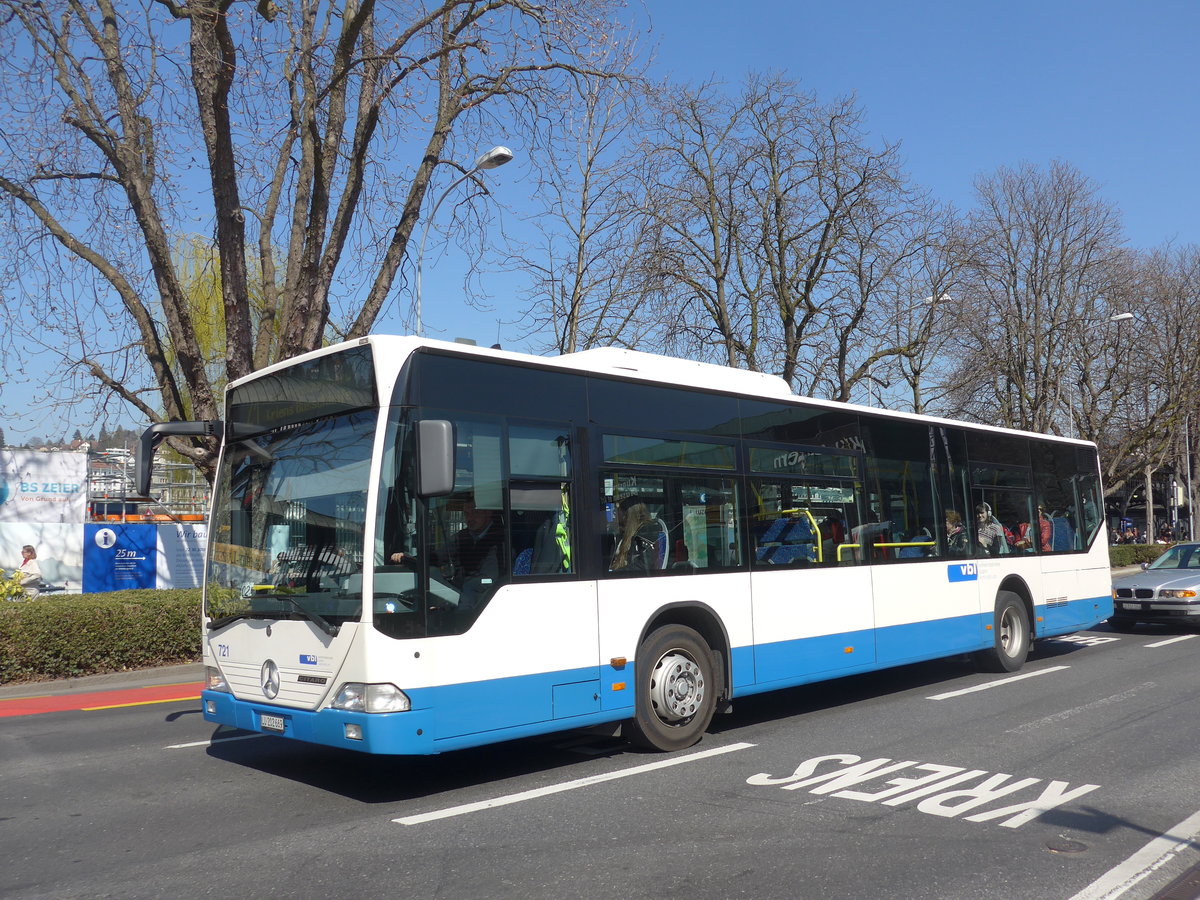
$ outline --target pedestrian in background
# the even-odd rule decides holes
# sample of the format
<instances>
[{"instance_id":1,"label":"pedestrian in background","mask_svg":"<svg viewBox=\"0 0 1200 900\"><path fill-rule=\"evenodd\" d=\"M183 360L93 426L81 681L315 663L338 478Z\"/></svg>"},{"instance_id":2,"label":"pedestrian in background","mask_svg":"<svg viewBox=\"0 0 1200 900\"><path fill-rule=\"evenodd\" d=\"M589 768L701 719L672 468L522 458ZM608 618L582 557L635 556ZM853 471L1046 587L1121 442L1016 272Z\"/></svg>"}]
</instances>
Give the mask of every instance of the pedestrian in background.
<instances>
[{"instance_id":1,"label":"pedestrian in background","mask_svg":"<svg viewBox=\"0 0 1200 900\"><path fill-rule=\"evenodd\" d=\"M16 571L20 576L20 582L28 599L33 599L38 596L42 575L37 559L36 549L31 545L25 545L22 549L22 562Z\"/></svg>"}]
</instances>

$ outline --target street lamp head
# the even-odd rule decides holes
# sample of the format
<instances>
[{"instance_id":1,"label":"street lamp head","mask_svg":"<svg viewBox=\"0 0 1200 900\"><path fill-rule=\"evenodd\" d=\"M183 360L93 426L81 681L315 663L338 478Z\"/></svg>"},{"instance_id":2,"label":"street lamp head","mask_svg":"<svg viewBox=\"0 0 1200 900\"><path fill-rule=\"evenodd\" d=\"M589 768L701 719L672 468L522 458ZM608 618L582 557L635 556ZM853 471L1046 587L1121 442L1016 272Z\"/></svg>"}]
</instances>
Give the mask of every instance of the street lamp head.
<instances>
[{"instance_id":1,"label":"street lamp head","mask_svg":"<svg viewBox=\"0 0 1200 900\"><path fill-rule=\"evenodd\" d=\"M504 146L495 146L477 159L473 168L465 172L448 187L435 201L429 214L426 219L416 257L415 307L416 335L423 336L422 307L421 301L422 265L425 242L431 225L441 204L457 186L468 179L473 179L476 172L493 169L510 162L513 158L513 152ZM486 189L479 179L474 179L475 183L486 193Z\"/></svg>"},{"instance_id":2,"label":"street lamp head","mask_svg":"<svg viewBox=\"0 0 1200 900\"><path fill-rule=\"evenodd\" d=\"M496 146L480 156L476 161L474 168L476 170L488 170L496 168L510 162L513 158L513 153L509 148L502 146Z\"/></svg>"}]
</instances>

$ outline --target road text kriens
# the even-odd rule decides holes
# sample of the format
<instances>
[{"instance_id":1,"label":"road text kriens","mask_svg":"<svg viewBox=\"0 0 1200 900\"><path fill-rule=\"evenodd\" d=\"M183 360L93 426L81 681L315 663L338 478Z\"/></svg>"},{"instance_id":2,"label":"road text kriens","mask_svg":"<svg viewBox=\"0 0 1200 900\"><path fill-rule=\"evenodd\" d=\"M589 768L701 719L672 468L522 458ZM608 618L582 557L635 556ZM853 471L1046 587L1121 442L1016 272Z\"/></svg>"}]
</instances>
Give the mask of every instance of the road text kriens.
<instances>
[{"instance_id":1,"label":"road text kriens","mask_svg":"<svg viewBox=\"0 0 1200 900\"><path fill-rule=\"evenodd\" d=\"M763 772L747 779L747 784L780 787L785 790L811 789L811 793L894 806L915 802L918 811L945 817L955 817L996 802L1031 788L1037 791L1037 796L1019 803L1009 803L967 816L965 821L984 822L998 820L1002 827L1016 828L1055 808L1097 789L1100 785L1086 784L1070 789L1066 781L1052 780L1039 789L1033 787L1043 781L1032 777L1016 779L1007 774L990 774L985 771L909 760L897 762L884 758L863 761L859 755L833 754L810 758L801 763L791 775L778 777ZM854 787L908 769L909 774L888 779L874 791L849 790ZM837 768L815 775L824 764L835 764Z\"/></svg>"}]
</instances>

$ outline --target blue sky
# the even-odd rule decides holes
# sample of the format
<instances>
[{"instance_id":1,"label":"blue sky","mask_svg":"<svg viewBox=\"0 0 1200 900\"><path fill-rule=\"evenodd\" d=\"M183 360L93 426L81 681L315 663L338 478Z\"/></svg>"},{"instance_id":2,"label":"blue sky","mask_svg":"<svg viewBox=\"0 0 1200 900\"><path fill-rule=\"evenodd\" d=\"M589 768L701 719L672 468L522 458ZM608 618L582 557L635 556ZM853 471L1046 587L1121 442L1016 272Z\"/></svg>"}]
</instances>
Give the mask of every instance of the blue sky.
<instances>
[{"instance_id":1,"label":"blue sky","mask_svg":"<svg viewBox=\"0 0 1200 900\"><path fill-rule=\"evenodd\" d=\"M783 71L826 100L853 92L866 113L866 127L875 138L900 143L908 173L941 200L970 208L974 176L1027 161L1043 167L1055 158L1068 161L1100 185L1102 196L1121 208L1130 245L1147 249L1165 242L1200 243L1200 52L1200 1L1131 2L1062 0L987 2L866 2L646 0L657 52L654 74L692 83L713 78L735 86L747 71ZM478 313L451 299L460 293L466 262L452 251L426 260L423 296L427 334L442 337L468 336L489 344L497 338L497 319L513 318L515 307L503 300L504 279L493 280L494 310ZM519 205L523 196L519 138L500 135L518 154L518 160L488 177L499 200ZM513 329L499 327L504 346L523 350ZM377 330L398 328L396 320L384 320Z\"/></svg>"},{"instance_id":2,"label":"blue sky","mask_svg":"<svg viewBox=\"0 0 1200 900\"><path fill-rule=\"evenodd\" d=\"M1121 208L1130 245L1147 249L1165 242L1200 243L1200 178L1200 53L1200 0L1133 2L1062 0L986 2L825 2L770 0L644 0L652 25L647 41L658 48L653 74L691 83L715 78L735 87L748 71L783 71L826 100L853 92L866 113L866 127L874 138L900 142L908 173L940 199L968 209L972 202L972 179L978 174L1027 161L1043 167L1055 158L1066 160L1100 184L1103 196ZM445 246L431 237L424 264L423 308L427 335L445 338L470 337L485 345L499 340L509 349L529 349L516 339L516 330L497 322L515 319L519 305L510 296L519 282L510 276L491 276L483 283L494 299L492 310L475 311L460 300L468 262L453 244ZM496 134L495 142L509 145L518 154L513 163L487 175L497 200L519 211L534 183L518 135ZM12 414L16 400L5 391L9 439L50 431L57 435L65 420L56 412L51 423ZM377 332L402 330L395 311L378 322ZM397 308L411 309L411 283L397 298ZM83 416L65 430L93 429ZM516 226L515 212L501 213L507 228Z\"/></svg>"},{"instance_id":3,"label":"blue sky","mask_svg":"<svg viewBox=\"0 0 1200 900\"><path fill-rule=\"evenodd\" d=\"M658 69L683 81L714 77L736 81L746 70L785 70L825 98L855 92L875 136L901 143L910 174L943 199L969 206L974 175L1027 160L1040 165L1061 157L1103 185L1104 194L1122 207L1132 244L1149 247L1173 237L1187 244L1200 241L1196 212L1200 204L1200 120L1200 2L1130 2L1061 0L986 2L782 2L763 0L739 3L740 15L696 15L699 9L724 10L734 5L657 0L649 3L660 48Z\"/></svg>"}]
</instances>

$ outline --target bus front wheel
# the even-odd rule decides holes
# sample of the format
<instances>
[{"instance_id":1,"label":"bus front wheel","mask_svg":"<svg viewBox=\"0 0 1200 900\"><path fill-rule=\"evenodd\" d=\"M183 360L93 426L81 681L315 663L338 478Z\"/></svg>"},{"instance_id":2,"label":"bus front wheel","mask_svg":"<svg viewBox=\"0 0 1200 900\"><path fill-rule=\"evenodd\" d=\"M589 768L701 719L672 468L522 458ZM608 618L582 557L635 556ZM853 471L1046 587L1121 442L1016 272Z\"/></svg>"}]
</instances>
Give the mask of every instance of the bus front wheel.
<instances>
[{"instance_id":1,"label":"bus front wheel","mask_svg":"<svg viewBox=\"0 0 1200 900\"><path fill-rule=\"evenodd\" d=\"M635 663L636 716L624 724L622 733L626 740L640 747L662 751L673 751L691 746L700 739L713 717L718 689L715 682L712 652L702 637L694 630L685 626L669 625L657 629L649 635L639 648Z\"/></svg>"},{"instance_id":2,"label":"bus front wheel","mask_svg":"<svg viewBox=\"0 0 1200 900\"><path fill-rule=\"evenodd\" d=\"M994 672L1016 672L1023 666L1030 650L1031 636L1029 617L1024 603L1020 596L1010 591L1000 591L997 596L994 620L994 638L992 647L974 654L975 661L982 670Z\"/></svg>"}]
</instances>

